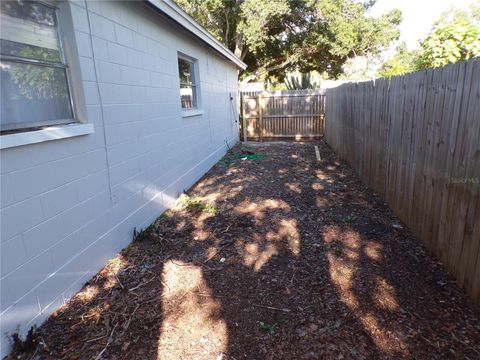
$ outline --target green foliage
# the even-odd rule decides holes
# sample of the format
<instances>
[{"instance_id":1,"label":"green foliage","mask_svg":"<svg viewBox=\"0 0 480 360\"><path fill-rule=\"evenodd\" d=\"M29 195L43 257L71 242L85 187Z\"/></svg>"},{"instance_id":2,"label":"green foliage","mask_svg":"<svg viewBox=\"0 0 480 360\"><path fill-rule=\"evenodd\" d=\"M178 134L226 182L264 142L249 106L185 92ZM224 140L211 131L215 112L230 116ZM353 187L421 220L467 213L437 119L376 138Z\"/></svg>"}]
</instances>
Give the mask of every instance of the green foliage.
<instances>
[{"instance_id":1,"label":"green foliage","mask_svg":"<svg viewBox=\"0 0 480 360\"><path fill-rule=\"evenodd\" d=\"M293 75L290 76L285 79L285 84L288 90L298 90L313 89L317 89L320 85L313 81L310 73L305 73L307 74L301 74L301 76L297 76Z\"/></svg>"},{"instance_id":2,"label":"green foliage","mask_svg":"<svg viewBox=\"0 0 480 360\"><path fill-rule=\"evenodd\" d=\"M338 77L338 79L343 80L362 80L371 79L376 77L378 65L379 61L376 56L363 56L355 58L348 59L342 68L343 74Z\"/></svg>"},{"instance_id":3,"label":"green foliage","mask_svg":"<svg viewBox=\"0 0 480 360\"><path fill-rule=\"evenodd\" d=\"M248 65L247 71L243 74L244 80L255 79L264 80L270 77L276 77L282 82L286 71L297 70L304 74L314 70L336 77L342 72L342 66L348 58L369 53L378 53L399 36L398 26L401 20L401 12L396 10L377 18L368 16L367 11L375 1L339 0L208 0L175 0L179 5L197 21L221 41Z\"/></svg>"},{"instance_id":4,"label":"green foliage","mask_svg":"<svg viewBox=\"0 0 480 360\"><path fill-rule=\"evenodd\" d=\"M337 246L335 249L335 255L338 257L342 256L343 252L343 248L341 246Z\"/></svg>"},{"instance_id":5,"label":"green foliage","mask_svg":"<svg viewBox=\"0 0 480 360\"><path fill-rule=\"evenodd\" d=\"M403 42L396 48L396 54L390 59L383 63L379 71L379 75L382 77L390 77L410 73L416 71L417 67L417 63L418 51L408 51L406 44Z\"/></svg>"},{"instance_id":6,"label":"green foliage","mask_svg":"<svg viewBox=\"0 0 480 360\"><path fill-rule=\"evenodd\" d=\"M60 97L64 98L68 95L63 70L57 68L51 67L34 66L18 63L12 63L9 68L10 77L14 83L18 86L20 93L28 99L52 99Z\"/></svg>"},{"instance_id":7,"label":"green foliage","mask_svg":"<svg viewBox=\"0 0 480 360\"><path fill-rule=\"evenodd\" d=\"M274 35L269 31L281 28L281 20L288 16L291 10L291 5L288 0L264 1L254 1L244 0L240 6L240 18L238 23L237 30L241 35L250 52L254 55L261 55L261 52L273 41L277 41Z\"/></svg>"},{"instance_id":8,"label":"green foliage","mask_svg":"<svg viewBox=\"0 0 480 360\"><path fill-rule=\"evenodd\" d=\"M215 215L218 213L218 209L215 205L209 204L205 204L202 209L202 211L210 214Z\"/></svg>"},{"instance_id":9,"label":"green foliage","mask_svg":"<svg viewBox=\"0 0 480 360\"><path fill-rule=\"evenodd\" d=\"M192 198L185 194L183 194L179 200L181 204L187 211L192 212L203 212L208 213L216 216L219 210L215 205L203 202L202 198L196 197Z\"/></svg>"},{"instance_id":10,"label":"green foliage","mask_svg":"<svg viewBox=\"0 0 480 360\"><path fill-rule=\"evenodd\" d=\"M431 31L421 42L421 48L417 65L419 69L423 69L433 67L439 67L462 60L466 60L473 57L480 56L480 7L478 3L471 6L469 10L452 9L444 13L441 17L435 24Z\"/></svg>"},{"instance_id":11,"label":"green foliage","mask_svg":"<svg viewBox=\"0 0 480 360\"><path fill-rule=\"evenodd\" d=\"M480 56L480 7L478 3L467 10L452 9L442 14L439 20L436 21L431 31L420 43L420 49L417 51L408 51L405 43L401 43L398 47L395 55L384 63L379 71L379 75L385 77L389 77L408 73L434 67L439 67L462 60L466 60L473 57Z\"/></svg>"},{"instance_id":12,"label":"green foliage","mask_svg":"<svg viewBox=\"0 0 480 360\"><path fill-rule=\"evenodd\" d=\"M43 99L66 98L68 93L65 80L64 70L54 67L37 66L21 63L10 63L7 69L13 82L18 86L20 93L28 99ZM38 59L49 59L49 52L43 48L25 47L18 52L19 56L27 58Z\"/></svg>"},{"instance_id":13,"label":"green foliage","mask_svg":"<svg viewBox=\"0 0 480 360\"><path fill-rule=\"evenodd\" d=\"M261 331L267 333L271 333L277 328L284 325L287 322L283 319L275 317L276 318L272 319L272 323L269 323L265 321L259 321L259 326Z\"/></svg>"},{"instance_id":14,"label":"green foliage","mask_svg":"<svg viewBox=\"0 0 480 360\"><path fill-rule=\"evenodd\" d=\"M203 202L200 198L196 197L197 198L190 198L185 202L184 207L189 211L191 211L202 210L204 206Z\"/></svg>"},{"instance_id":15,"label":"green foliage","mask_svg":"<svg viewBox=\"0 0 480 360\"><path fill-rule=\"evenodd\" d=\"M271 333L277 325L276 323L274 324L270 324L266 322L260 321L259 320L259 324L260 330L266 333Z\"/></svg>"}]
</instances>

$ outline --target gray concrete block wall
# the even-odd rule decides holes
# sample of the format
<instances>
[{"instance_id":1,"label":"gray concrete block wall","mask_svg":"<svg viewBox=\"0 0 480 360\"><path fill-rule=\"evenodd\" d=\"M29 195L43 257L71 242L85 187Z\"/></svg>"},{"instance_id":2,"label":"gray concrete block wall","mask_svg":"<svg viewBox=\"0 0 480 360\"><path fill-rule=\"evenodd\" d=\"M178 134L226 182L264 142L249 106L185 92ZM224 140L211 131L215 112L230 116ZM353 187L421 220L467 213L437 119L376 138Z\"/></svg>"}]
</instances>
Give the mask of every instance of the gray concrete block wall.
<instances>
[{"instance_id":1,"label":"gray concrete block wall","mask_svg":"<svg viewBox=\"0 0 480 360\"><path fill-rule=\"evenodd\" d=\"M238 141L238 132L229 100L229 92L236 96L237 86L237 69L229 62L161 17L152 9L140 3L124 2L75 1L70 3L79 62L88 123L94 124L96 132L86 135L5 149L1 150L1 310L2 357L9 346L5 335L19 329L23 334L34 324L39 324L70 297L114 255L131 241L133 229L147 226L174 202L179 193L188 188L212 166L226 151L225 140L231 145ZM202 115L183 118L180 104L177 59L178 51L197 59L199 67Z\"/></svg>"}]
</instances>

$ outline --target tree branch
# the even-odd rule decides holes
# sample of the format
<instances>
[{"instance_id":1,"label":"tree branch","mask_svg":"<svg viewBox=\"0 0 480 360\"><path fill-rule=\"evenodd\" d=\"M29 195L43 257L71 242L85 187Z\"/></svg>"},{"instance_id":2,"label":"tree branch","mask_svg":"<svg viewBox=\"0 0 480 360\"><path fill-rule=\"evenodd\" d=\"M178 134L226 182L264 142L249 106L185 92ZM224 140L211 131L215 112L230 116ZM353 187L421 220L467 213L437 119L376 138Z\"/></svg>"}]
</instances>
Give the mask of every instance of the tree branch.
<instances>
[{"instance_id":1,"label":"tree branch","mask_svg":"<svg viewBox=\"0 0 480 360\"><path fill-rule=\"evenodd\" d=\"M248 76L241 81L241 85L243 85L247 83L252 80L260 78L261 76L262 75L271 71L276 70L283 68L288 65L294 60L290 58L285 60L279 64L275 65L272 65L258 69L255 73ZM277 59L273 62L275 62L279 61L279 59Z\"/></svg>"},{"instance_id":2,"label":"tree branch","mask_svg":"<svg viewBox=\"0 0 480 360\"><path fill-rule=\"evenodd\" d=\"M225 17L226 27L224 35L224 43L228 48L228 41L229 31L230 25L228 17L229 13L228 7L225 11Z\"/></svg>"}]
</instances>

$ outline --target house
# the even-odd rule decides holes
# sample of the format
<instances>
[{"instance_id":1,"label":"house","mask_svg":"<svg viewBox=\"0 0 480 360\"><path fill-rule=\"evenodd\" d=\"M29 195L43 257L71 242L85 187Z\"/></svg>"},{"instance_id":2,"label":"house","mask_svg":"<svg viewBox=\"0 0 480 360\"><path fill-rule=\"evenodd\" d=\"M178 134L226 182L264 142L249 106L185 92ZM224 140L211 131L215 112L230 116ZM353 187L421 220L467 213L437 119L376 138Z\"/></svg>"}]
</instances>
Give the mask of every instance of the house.
<instances>
[{"instance_id":1,"label":"house","mask_svg":"<svg viewBox=\"0 0 480 360\"><path fill-rule=\"evenodd\" d=\"M1 2L1 234L1 313L2 357L8 350L8 335L18 330L23 334L34 324L40 324L67 300L113 256L131 241L134 229L145 228L174 203L179 194L193 184L238 141L237 112L236 108L238 71L247 66L170 0L128 1L53 1L31 2L11 0Z\"/></svg>"}]
</instances>

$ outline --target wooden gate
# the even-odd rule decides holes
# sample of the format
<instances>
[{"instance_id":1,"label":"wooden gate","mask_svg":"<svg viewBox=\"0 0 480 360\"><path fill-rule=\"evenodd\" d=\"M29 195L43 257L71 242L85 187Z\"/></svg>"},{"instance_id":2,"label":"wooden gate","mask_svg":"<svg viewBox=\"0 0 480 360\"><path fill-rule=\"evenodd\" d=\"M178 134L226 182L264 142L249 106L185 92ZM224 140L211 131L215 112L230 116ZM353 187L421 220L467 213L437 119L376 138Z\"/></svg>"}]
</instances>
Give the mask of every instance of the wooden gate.
<instances>
[{"instance_id":1,"label":"wooden gate","mask_svg":"<svg viewBox=\"0 0 480 360\"><path fill-rule=\"evenodd\" d=\"M241 92L241 139L254 140L291 139L297 140L318 138L323 135L324 123L324 104L325 96L323 91L302 90L296 91L285 91L261 92Z\"/></svg>"}]
</instances>

